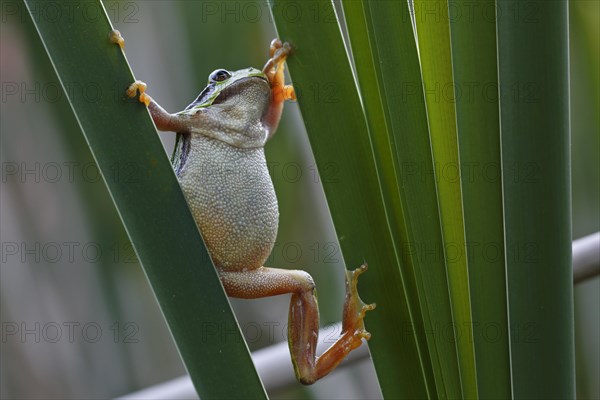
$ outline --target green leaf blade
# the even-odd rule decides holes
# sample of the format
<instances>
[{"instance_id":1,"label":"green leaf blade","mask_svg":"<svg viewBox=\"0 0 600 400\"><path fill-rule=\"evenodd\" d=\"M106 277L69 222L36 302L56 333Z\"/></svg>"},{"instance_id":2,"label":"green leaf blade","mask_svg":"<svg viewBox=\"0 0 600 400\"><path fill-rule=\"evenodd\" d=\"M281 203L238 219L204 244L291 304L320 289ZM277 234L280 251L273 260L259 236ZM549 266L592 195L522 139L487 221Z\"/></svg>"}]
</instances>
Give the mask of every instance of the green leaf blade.
<instances>
[{"instance_id":1,"label":"green leaf blade","mask_svg":"<svg viewBox=\"0 0 600 400\"><path fill-rule=\"evenodd\" d=\"M317 164L321 171L328 166L335 166L338 179L322 181L346 265L353 269L365 260L370 267L359 287L363 300L377 302L377 308L366 316L366 327L373 335L369 345L384 396L391 398L420 398L428 397L415 336L411 329L411 319L395 247L392 238L367 125L337 22L333 16L333 7L330 1L300 2L275 1L270 4L280 39L291 43L295 48L294 54L286 60L298 95L298 100ZM283 12L287 4L294 4L302 18L291 24ZM335 96L328 98L315 95L325 88L334 88ZM319 17L314 19L314 10L319 10Z\"/></svg>"},{"instance_id":2,"label":"green leaf blade","mask_svg":"<svg viewBox=\"0 0 600 400\"><path fill-rule=\"evenodd\" d=\"M496 91L498 80L496 49L496 22L481 13L473 13L472 18L455 18L450 20L453 73L455 88L457 127L460 157L462 194L469 275L478 394L482 398L511 398L511 376L509 360L507 306L505 301L500 301L506 297L506 281L504 263L504 241L499 120L499 108ZM450 9L465 10L473 4L465 0L450 0ZM476 5L483 9L494 9L494 0L482 0Z\"/></svg>"},{"instance_id":3,"label":"green leaf blade","mask_svg":"<svg viewBox=\"0 0 600 400\"><path fill-rule=\"evenodd\" d=\"M425 1L417 0L414 5L423 78L434 161L444 244L444 251L452 308L453 321L456 332L456 344L462 393L465 398L477 398L477 387L473 341L471 309L469 290L469 281L464 228L461 189L460 169L454 100L453 92L454 88L451 53L449 20L440 11L448 9L448 2L444 0ZM433 15L428 12L432 7L439 12ZM461 394L455 392L450 396L454 397Z\"/></svg>"},{"instance_id":4,"label":"green leaf blade","mask_svg":"<svg viewBox=\"0 0 600 400\"><path fill-rule=\"evenodd\" d=\"M202 398L228 397L243 397L267 398L253 365L248 350L212 263L146 108L136 101L125 101L124 91L134 79L120 48L109 41L110 24L100 2L96 2L100 18L84 19L85 13L74 13L69 23L61 24L45 18L32 18L63 86L74 83L86 87L96 87L101 94L97 102L92 102L75 91L65 91L70 103L105 181L136 252L160 305L184 362L198 392ZM29 10L39 7L39 1L24 1Z\"/></svg>"},{"instance_id":5,"label":"green leaf blade","mask_svg":"<svg viewBox=\"0 0 600 400\"><path fill-rule=\"evenodd\" d=\"M396 249L399 254L402 275L413 326L422 329L424 324L422 311L420 305L414 265L410 252L403 251L402 244L408 242L408 233L401 200L400 168L396 154L394 140L388 127L389 121L385 114L390 112L385 106L384 88L381 88L383 78L378 67L379 62L370 11L367 3L359 1L343 2L345 19L350 39L363 106L369 128L369 132L374 148L374 155L382 184L382 192L389 219ZM422 335L416 335L421 366L429 395L436 392L429 351L426 338Z\"/></svg>"},{"instance_id":6,"label":"green leaf blade","mask_svg":"<svg viewBox=\"0 0 600 400\"><path fill-rule=\"evenodd\" d=\"M525 4L511 1L497 1L496 6L504 11L497 20L502 160L503 170L503 190L511 365L514 398L550 397L557 398L575 398L573 316L573 292L571 258L571 205L569 105L568 12L568 1L533 1Z\"/></svg>"}]
</instances>

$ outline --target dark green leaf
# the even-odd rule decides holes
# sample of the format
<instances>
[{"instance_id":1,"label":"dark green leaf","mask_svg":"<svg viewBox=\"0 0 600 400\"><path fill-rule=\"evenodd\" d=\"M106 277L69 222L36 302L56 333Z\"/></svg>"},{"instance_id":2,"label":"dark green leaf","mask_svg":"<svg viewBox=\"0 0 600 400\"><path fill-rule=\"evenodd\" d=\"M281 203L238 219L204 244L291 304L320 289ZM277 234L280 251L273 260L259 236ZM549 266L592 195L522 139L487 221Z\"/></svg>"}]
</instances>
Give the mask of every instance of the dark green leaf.
<instances>
[{"instance_id":1,"label":"dark green leaf","mask_svg":"<svg viewBox=\"0 0 600 400\"><path fill-rule=\"evenodd\" d=\"M202 398L227 397L246 397L267 398L253 366L247 347L240 334L232 311L191 214L145 107L136 101L126 101L124 91L134 78L120 49L109 41L110 24L100 2L96 2L98 11L103 18L85 19L86 13L74 13L69 23L59 23L47 18L32 18L64 88L74 84L96 88L101 95L93 103L76 91L66 91L70 103L100 169L140 261L150 282L196 388ZM29 9L40 7L39 1L25 1Z\"/></svg>"},{"instance_id":2,"label":"dark green leaf","mask_svg":"<svg viewBox=\"0 0 600 400\"><path fill-rule=\"evenodd\" d=\"M534 1L530 2L498 1L497 7L503 9L497 21L503 187L511 365L514 398L574 398L573 294L571 260L571 205L569 107L568 10L566 1Z\"/></svg>"}]
</instances>

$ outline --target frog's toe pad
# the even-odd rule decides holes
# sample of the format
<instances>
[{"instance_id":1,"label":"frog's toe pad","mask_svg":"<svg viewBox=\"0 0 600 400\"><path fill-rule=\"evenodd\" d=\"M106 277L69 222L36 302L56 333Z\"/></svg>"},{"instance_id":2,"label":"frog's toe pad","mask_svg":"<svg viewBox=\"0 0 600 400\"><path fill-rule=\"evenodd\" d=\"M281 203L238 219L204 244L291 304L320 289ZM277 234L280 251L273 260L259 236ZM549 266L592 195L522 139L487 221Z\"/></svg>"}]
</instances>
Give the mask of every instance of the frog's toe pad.
<instances>
[{"instance_id":1,"label":"frog's toe pad","mask_svg":"<svg viewBox=\"0 0 600 400\"><path fill-rule=\"evenodd\" d=\"M124 49L125 45L125 41L120 32L121 31L116 30L112 30L109 34L109 38L112 43L117 44L122 48L120 49Z\"/></svg>"},{"instance_id":2,"label":"frog's toe pad","mask_svg":"<svg viewBox=\"0 0 600 400\"><path fill-rule=\"evenodd\" d=\"M147 84L139 80L137 80L131 84L126 91L127 96L131 98L135 98L138 92L140 93L139 97L139 101L145 104L145 105L149 105L152 100L150 96L145 93L146 87L147 89Z\"/></svg>"},{"instance_id":3,"label":"frog's toe pad","mask_svg":"<svg viewBox=\"0 0 600 400\"><path fill-rule=\"evenodd\" d=\"M142 94L144 93L147 87L147 84L142 81L138 80L136 80L129 86L126 92L127 96L131 98L137 97L136 96L138 91Z\"/></svg>"},{"instance_id":4,"label":"frog's toe pad","mask_svg":"<svg viewBox=\"0 0 600 400\"><path fill-rule=\"evenodd\" d=\"M270 45L270 57L273 57L276 51L277 50L282 47L283 44L282 43L280 39L276 38L274 39L273 39Z\"/></svg>"},{"instance_id":5,"label":"frog's toe pad","mask_svg":"<svg viewBox=\"0 0 600 400\"><path fill-rule=\"evenodd\" d=\"M360 275L361 275L368 270L368 265L365 263L358 268L353 271L348 271L347 274L347 278L349 282L350 288L352 292L357 294L357 289L358 279Z\"/></svg>"},{"instance_id":6,"label":"frog's toe pad","mask_svg":"<svg viewBox=\"0 0 600 400\"><path fill-rule=\"evenodd\" d=\"M152 100L152 98L148 95L145 93L141 93L139 97L139 101L143 103L147 106L149 106Z\"/></svg>"},{"instance_id":7,"label":"frog's toe pad","mask_svg":"<svg viewBox=\"0 0 600 400\"><path fill-rule=\"evenodd\" d=\"M375 309L376 307L376 303L366 304L363 303L363 305L361 309L360 315L364 318L364 317L368 311L371 311Z\"/></svg>"},{"instance_id":8,"label":"frog's toe pad","mask_svg":"<svg viewBox=\"0 0 600 400\"><path fill-rule=\"evenodd\" d=\"M282 52L287 56L291 55L293 51L294 48L293 47L290 43L286 42L285 41L282 45Z\"/></svg>"},{"instance_id":9,"label":"frog's toe pad","mask_svg":"<svg viewBox=\"0 0 600 400\"><path fill-rule=\"evenodd\" d=\"M293 101L297 100L297 97L293 86L291 85L285 85L284 88L283 93L284 91L284 99L287 100Z\"/></svg>"},{"instance_id":10,"label":"frog's toe pad","mask_svg":"<svg viewBox=\"0 0 600 400\"><path fill-rule=\"evenodd\" d=\"M292 54L293 50L293 46L289 43L285 41L282 45L277 48L276 47L272 57L273 58L277 64L282 64L286 60L288 56ZM273 50L273 46L271 49Z\"/></svg>"},{"instance_id":11,"label":"frog's toe pad","mask_svg":"<svg viewBox=\"0 0 600 400\"><path fill-rule=\"evenodd\" d=\"M370 340L372 335L367 331L366 330L362 330L358 332L357 331L357 336L361 338L361 339Z\"/></svg>"}]
</instances>

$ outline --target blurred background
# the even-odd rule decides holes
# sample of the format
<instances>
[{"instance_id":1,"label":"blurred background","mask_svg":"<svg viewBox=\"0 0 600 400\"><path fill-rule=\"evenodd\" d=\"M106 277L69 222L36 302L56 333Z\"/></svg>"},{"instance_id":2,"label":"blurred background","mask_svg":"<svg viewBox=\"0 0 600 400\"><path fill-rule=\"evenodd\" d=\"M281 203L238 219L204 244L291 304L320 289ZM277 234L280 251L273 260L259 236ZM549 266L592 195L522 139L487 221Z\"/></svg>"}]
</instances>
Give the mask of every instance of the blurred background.
<instances>
[{"instance_id":1,"label":"blurred background","mask_svg":"<svg viewBox=\"0 0 600 400\"><path fill-rule=\"evenodd\" d=\"M1 85L0 151L2 170L2 188L0 192L1 239L0 306L2 330L0 360L0 394L2 398L101 398L119 396L186 374L158 307L44 49L22 2L4 1L1 7L0 59ZM208 74L217 68L238 69L250 66L261 68L267 59L269 42L276 36L266 2L204 1L127 1L103 3L113 24L125 37L127 58L136 77L148 83L148 92L170 113L184 109L205 86ZM318 289L322 326L341 320L344 291L343 261L297 104L287 103L279 130L265 149L279 201L281 218L278 241L267 266L304 269L314 276ZM573 233L575 239L600 230L600 132L599 1L570 1L573 210ZM600 398L600 312L600 278L596 278L575 287L577 389L579 398ZM297 384L268 394L274 398L375 398L380 396L372 365L368 359L338 370L308 389ZM251 301L231 300L251 351L285 340L289 296ZM98 96L120 94L123 88L115 88L115 93L101 93L73 82L70 86L92 100ZM168 157L176 139L172 133L160 133ZM36 18L51 18L56 10L40 3ZM119 165L114 173L129 173Z\"/></svg>"}]
</instances>

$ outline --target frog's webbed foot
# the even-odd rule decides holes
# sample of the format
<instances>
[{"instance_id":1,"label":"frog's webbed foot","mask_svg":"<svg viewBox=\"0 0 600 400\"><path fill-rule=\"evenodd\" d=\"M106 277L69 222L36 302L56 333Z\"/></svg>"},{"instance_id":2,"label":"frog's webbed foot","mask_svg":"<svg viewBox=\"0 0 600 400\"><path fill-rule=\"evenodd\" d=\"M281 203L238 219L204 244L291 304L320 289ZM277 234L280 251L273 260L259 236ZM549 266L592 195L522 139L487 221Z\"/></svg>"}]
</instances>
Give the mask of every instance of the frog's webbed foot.
<instances>
[{"instance_id":1,"label":"frog's webbed foot","mask_svg":"<svg viewBox=\"0 0 600 400\"><path fill-rule=\"evenodd\" d=\"M270 49L270 58L265 65L262 72L266 75L271 88L271 101L263 122L268 132L268 138L271 138L277 129L283 110L283 105L286 100L296 100L296 94L292 85L285 85L284 69L285 69L284 63L293 50L292 46L288 42L282 43L280 39L275 39L271 42Z\"/></svg>"},{"instance_id":2,"label":"frog's webbed foot","mask_svg":"<svg viewBox=\"0 0 600 400\"><path fill-rule=\"evenodd\" d=\"M152 101L151 97L145 93L146 87L147 89L147 84L140 80L136 80L130 85L126 91L127 96L130 98L135 98L139 90L139 96L138 100L143 103L148 107Z\"/></svg>"},{"instance_id":3,"label":"frog's webbed foot","mask_svg":"<svg viewBox=\"0 0 600 400\"><path fill-rule=\"evenodd\" d=\"M371 304L366 304L360 299L357 288L358 281L358 277L368 269L366 262L354 271L346 271L346 298L344 306L344 312L342 324L343 334L352 333L357 339L364 338L369 341L371 334L365 330L363 318L364 319L366 312L373 310L376 306L375 302Z\"/></svg>"},{"instance_id":4,"label":"frog's webbed foot","mask_svg":"<svg viewBox=\"0 0 600 400\"><path fill-rule=\"evenodd\" d=\"M271 42L270 49L270 58L264 66L263 71L266 74L272 89L273 102L280 103L286 100L296 100L296 95L292 85L285 85L284 76L284 64L288 56L292 53L293 49L291 45L287 42L283 43L279 39L275 39Z\"/></svg>"},{"instance_id":5,"label":"frog's webbed foot","mask_svg":"<svg viewBox=\"0 0 600 400\"><path fill-rule=\"evenodd\" d=\"M134 99L139 91L139 96L138 100L146 105L157 128L162 131L185 132L189 132L190 128L190 120L185 116L175 114L171 114L166 111L147 94L145 92L147 87L146 83L139 80L136 80L130 85L126 91L127 96Z\"/></svg>"}]
</instances>

